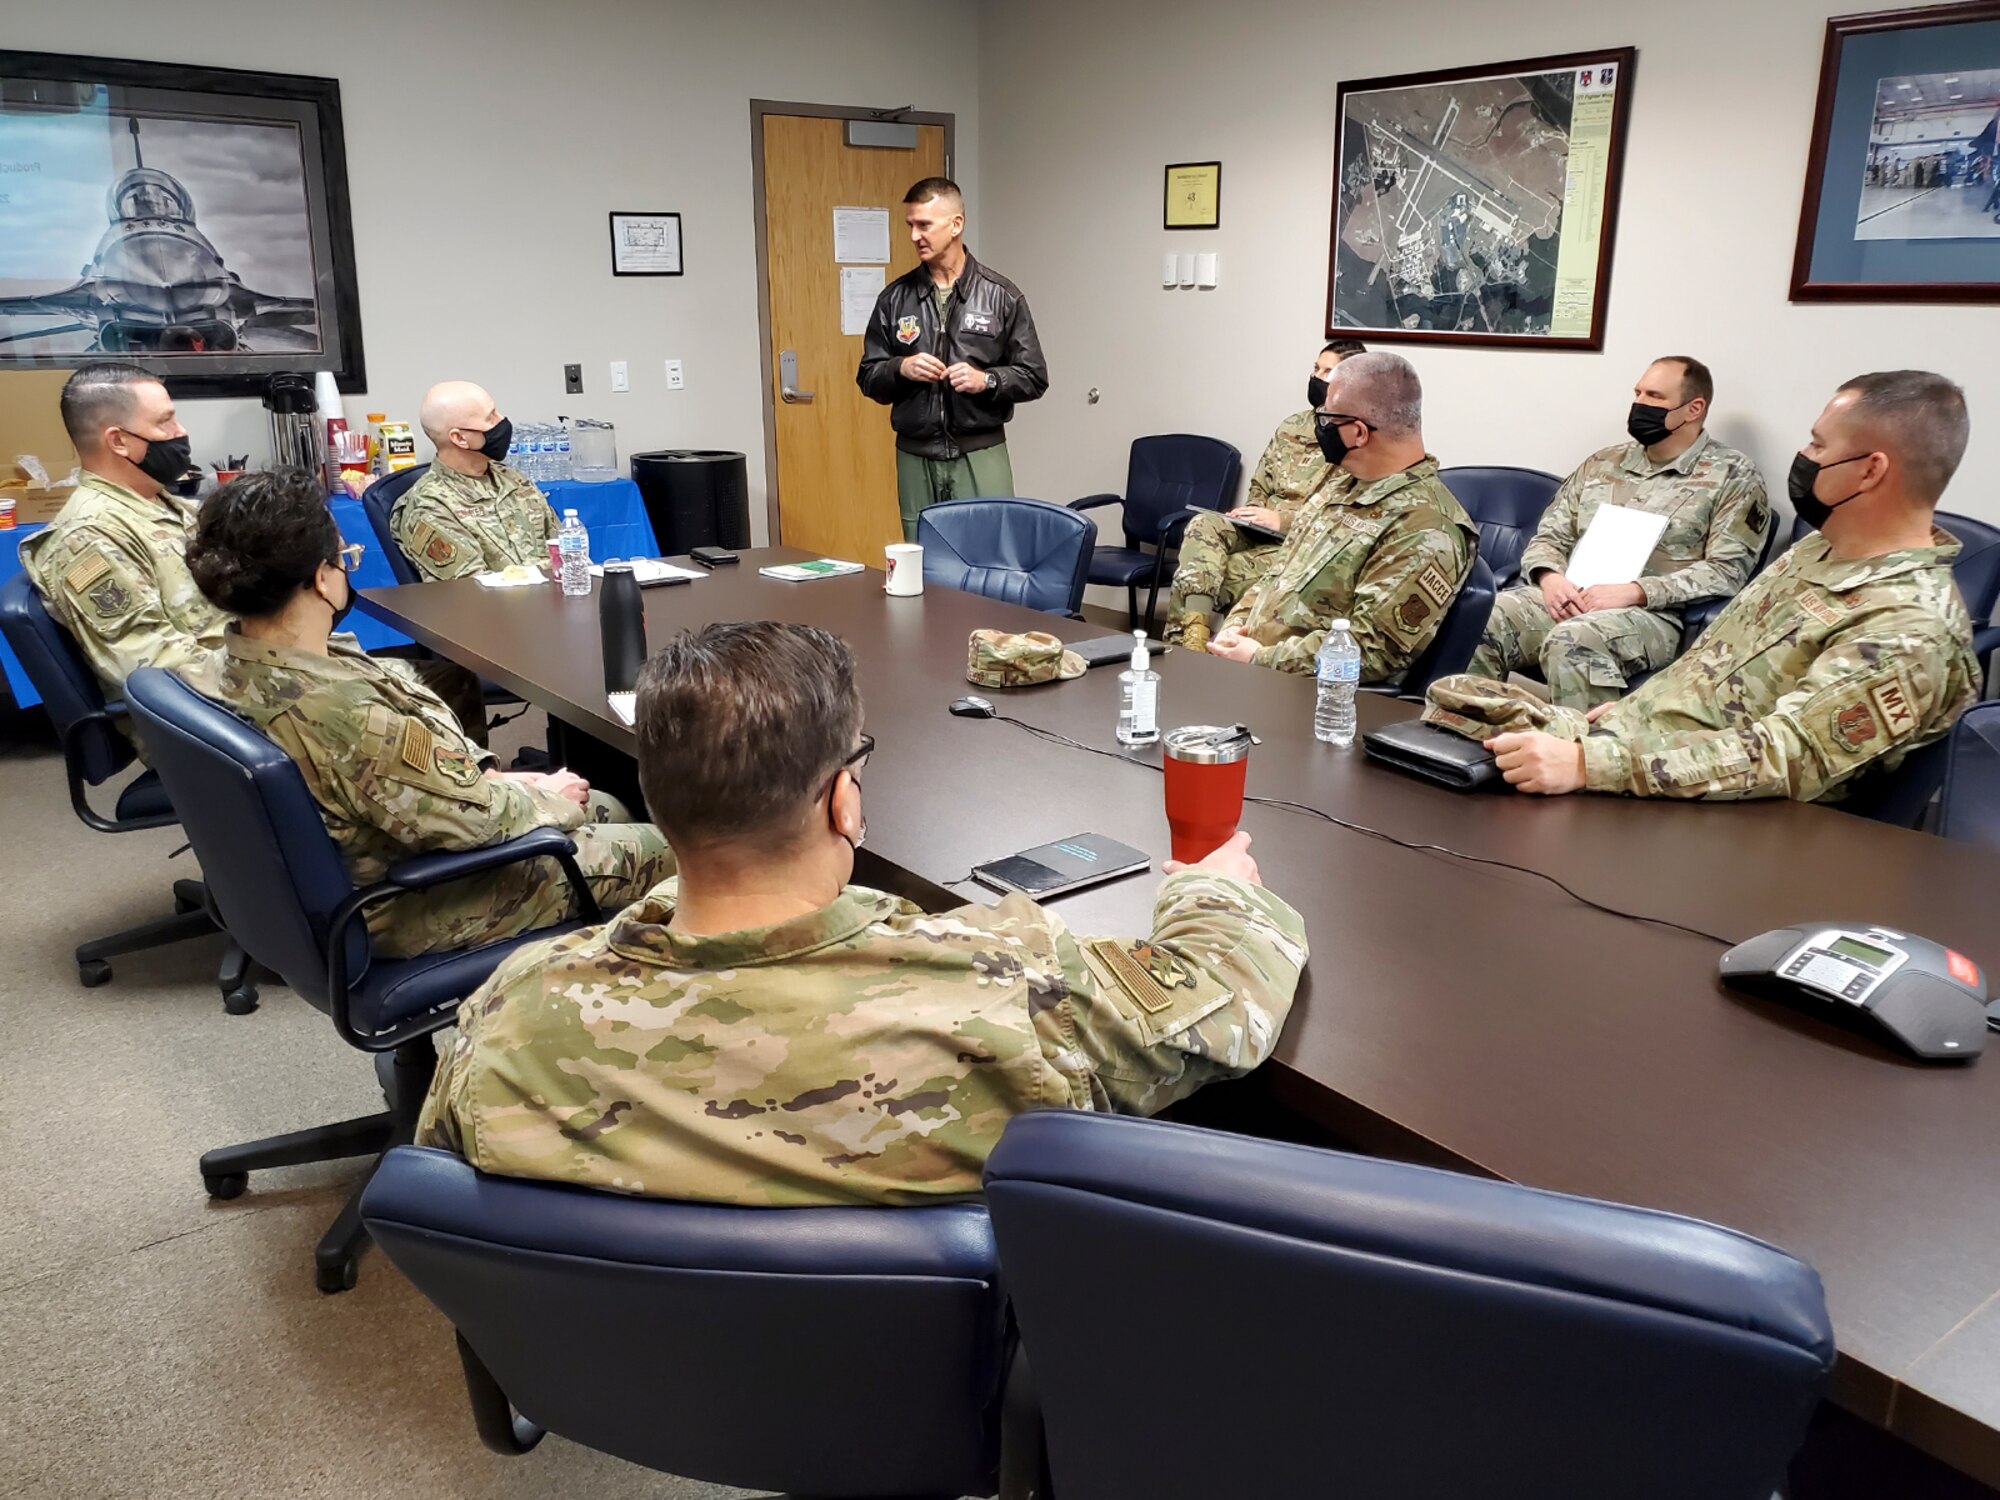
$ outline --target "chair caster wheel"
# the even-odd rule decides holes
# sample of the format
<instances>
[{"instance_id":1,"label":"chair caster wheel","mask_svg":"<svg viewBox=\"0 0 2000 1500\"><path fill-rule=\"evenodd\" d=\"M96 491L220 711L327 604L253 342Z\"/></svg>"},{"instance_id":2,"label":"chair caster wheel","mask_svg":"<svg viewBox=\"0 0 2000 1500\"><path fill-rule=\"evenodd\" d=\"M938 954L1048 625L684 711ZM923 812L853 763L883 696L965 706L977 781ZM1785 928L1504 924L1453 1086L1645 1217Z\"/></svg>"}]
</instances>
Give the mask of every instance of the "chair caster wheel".
<instances>
[{"instance_id":1,"label":"chair caster wheel","mask_svg":"<svg viewBox=\"0 0 2000 1500\"><path fill-rule=\"evenodd\" d=\"M356 1259L351 1258L333 1266L315 1265L315 1285L321 1293L331 1295L352 1289L357 1282L358 1266Z\"/></svg>"},{"instance_id":2,"label":"chair caster wheel","mask_svg":"<svg viewBox=\"0 0 2000 1500\"><path fill-rule=\"evenodd\" d=\"M232 1200L242 1195L247 1187L247 1174L240 1172L231 1173L203 1174L203 1184L208 1196L218 1200Z\"/></svg>"},{"instance_id":3,"label":"chair caster wheel","mask_svg":"<svg viewBox=\"0 0 2000 1500\"><path fill-rule=\"evenodd\" d=\"M87 988L96 988L108 983L112 977L112 967L106 960L79 960L78 967L78 976L81 984Z\"/></svg>"},{"instance_id":4,"label":"chair caster wheel","mask_svg":"<svg viewBox=\"0 0 2000 1500\"><path fill-rule=\"evenodd\" d=\"M185 915L202 909L202 903L188 900L177 895L174 902L174 915Z\"/></svg>"},{"instance_id":5,"label":"chair caster wheel","mask_svg":"<svg viewBox=\"0 0 2000 1500\"><path fill-rule=\"evenodd\" d=\"M232 1015L246 1015L258 1009L259 1003L259 994L254 986L245 985L236 989L225 992L223 1000L226 1013Z\"/></svg>"}]
</instances>

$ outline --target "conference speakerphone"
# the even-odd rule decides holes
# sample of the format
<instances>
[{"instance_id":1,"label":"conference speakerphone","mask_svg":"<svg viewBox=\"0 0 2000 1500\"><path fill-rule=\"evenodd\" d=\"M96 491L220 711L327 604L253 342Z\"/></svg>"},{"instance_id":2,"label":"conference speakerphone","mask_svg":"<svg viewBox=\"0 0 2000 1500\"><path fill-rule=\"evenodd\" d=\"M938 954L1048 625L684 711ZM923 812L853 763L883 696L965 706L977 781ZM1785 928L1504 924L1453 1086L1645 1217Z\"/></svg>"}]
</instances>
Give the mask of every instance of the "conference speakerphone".
<instances>
[{"instance_id":1,"label":"conference speakerphone","mask_svg":"<svg viewBox=\"0 0 2000 1500\"><path fill-rule=\"evenodd\" d=\"M1963 954L1927 939L1872 925L1815 924L1772 930L1730 949L1720 960L1723 981L1753 995L1798 1004L1824 1015L1831 1004L1834 1018L1891 1037L1919 1057L1934 1060L1972 1059L1982 1053L1988 1021L1987 994L1981 969Z\"/></svg>"}]
</instances>

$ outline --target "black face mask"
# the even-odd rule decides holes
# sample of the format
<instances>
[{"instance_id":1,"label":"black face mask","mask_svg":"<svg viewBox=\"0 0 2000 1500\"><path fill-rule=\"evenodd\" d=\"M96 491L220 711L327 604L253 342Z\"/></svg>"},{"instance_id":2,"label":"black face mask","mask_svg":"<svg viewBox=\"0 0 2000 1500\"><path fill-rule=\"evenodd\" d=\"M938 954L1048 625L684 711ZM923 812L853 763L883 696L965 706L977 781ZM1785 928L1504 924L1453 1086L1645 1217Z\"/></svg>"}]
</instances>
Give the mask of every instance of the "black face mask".
<instances>
[{"instance_id":1,"label":"black face mask","mask_svg":"<svg viewBox=\"0 0 2000 1500\"><path fill-rule=\"evenodd\" d=\"M355 594L350 577L343 570L342 574L345 590L345 598L339 606L334 605L321 594L322 602L327 602L332 613L329 630L338 630L342 622L354 607ZM338 568L340 564L336 563L332 565Z\"/></svg>"},{"instance_id":2,"label":"black face mask","mask_svg":"<svg viewBox=\"0 0 2000 1500\"><path fill-rule=\"evenodd\" d=\"M1316 435L1321 451L1329 463L1337 467L1341 466L1344 459L1354 449L1342 437L1342 428L1351 423L1360 422L1358 418L1347 417L1342 423L1330 423L1323 420L1316 420ZM1364 427L1369 425L1362 421Z\"/></svg>"},{"instance_id":3,"label":"black face mask","mask_svg":"<svg viewBox=\"0 0 2000 1500\"><path fill-rule=\"evenodd\" d=\"M1823 470L1866 459L1870 454L1858 454L1846 459L1823 464L1808 458L1803 452L1796 454L1788 474L1788 495L1799 518L1816 530L1820 529L1833 511L1860 495L1859 490L1839 501L1829 503L1819 500L1814 493L1817 478Z\"/></svg>"},{"instance_id":4,"label":"black face mask","mask_svg":"<svg viewBox=\"0 0 2000 1500\"><path fill-rule=\"evenodd\" d=\"M147 440L147 451L133 463L147 477L162 485L171 485L185 476L191 467L191 440L185 435L176 438Z\"/></svg>"},{"instance_id":5,"label":"black face mask","mask_svg":"<svg viewBox=\"0 0 2000 1500\"><path fill-rule=\"evenodd\" d=\"M1307 388L1308 407L1316 412L1325 400L1329 383L1317 374L1309 376Z\"/></svg>"},{"instance_id":6,"label":"black face mask","mask_svg":"<svg viewBox=\"0 0 2000 1500\"><path fill-rule=\"evenodd\" d=\"M1636 402L1631 406L1626 429L1631 438L1643 446L1649 447L1664 440L1678 430L1680 426L1669 426L1665 419L1668 413L1679 408L1658 406Z\"/></svg>"},{"instance_id":7,"label":"black face mask","mask_svg":"<svg viewBox=\"0 0 2000 1500\"><path fill-rule=\"evenodd\" d=\"M503 416L495 425L486 430L479 451L491 461L498 462L505 459L510 449L512 430L511 421Z\"/></svg>"}]
</instances>

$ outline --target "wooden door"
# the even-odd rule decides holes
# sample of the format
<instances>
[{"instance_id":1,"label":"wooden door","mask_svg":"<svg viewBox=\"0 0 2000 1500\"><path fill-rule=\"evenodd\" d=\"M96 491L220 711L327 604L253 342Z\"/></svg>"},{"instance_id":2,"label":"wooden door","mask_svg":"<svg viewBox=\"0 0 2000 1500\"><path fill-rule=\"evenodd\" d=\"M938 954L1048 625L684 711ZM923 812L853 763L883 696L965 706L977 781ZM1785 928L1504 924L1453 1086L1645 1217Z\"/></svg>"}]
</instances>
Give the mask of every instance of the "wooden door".
<instances>
[{"instance_id":1,"label":"wooden door","mask_svg":"<svg viewBox=\"0 0 2000 1500\"><path fill-rule=\"evenodd\" d=\"M902 195L920 178L945 174L945 128L920 124L916 150L848 147L842 119L771 115L763 116L765 214L778 519L777 542L882 568L885 545L902 539L896 492L894 443L888 408L863 395L854 382L864 339L842 333L840 263L835 260L834 209L856 207L888 210L890 256L884 279L892 281L918 264L903 221ZM786 353L796 356L796 392L811 393L811 401L784 399Z\"/></svg>"}]
</instances>

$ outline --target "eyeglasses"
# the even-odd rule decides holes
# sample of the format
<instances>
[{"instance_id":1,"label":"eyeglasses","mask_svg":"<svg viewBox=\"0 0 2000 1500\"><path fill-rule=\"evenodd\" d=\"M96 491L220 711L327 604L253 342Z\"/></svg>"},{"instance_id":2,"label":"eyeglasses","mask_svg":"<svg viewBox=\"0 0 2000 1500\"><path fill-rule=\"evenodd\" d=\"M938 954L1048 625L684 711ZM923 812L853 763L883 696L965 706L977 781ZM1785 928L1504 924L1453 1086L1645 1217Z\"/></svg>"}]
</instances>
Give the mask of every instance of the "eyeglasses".
<instances>
[{"instance_id":1,"label":"eyeglasses","mask_svg":"<svg viewBox=\"0 0 2000 1500\"><path fill-rule=\"evenodd\" d=\"M876 745L875 737L864 732L860 737L860 745L839 764L829 782L825 795L830 796L842 771L846 771L858 780Z\"/></svg>"},{"instance_id":2,"label":"eyeglasses","mask_svg":"<svg viewBox=\"0 0 2000 1500\"><path fill-rule=\"evenodd\" d=\"M1317 426L1321 431L1349 424L1357 424L1371 432L1379 430L1375 424L1351 414L1322 411L1315 413Z\"/></svg>"},{"instance_id":3,"label":"eyeglasses","mask_svg":"<svg viewBox=\"0 0 2000 1500\"><path fill-rule=\"evenodd\" d=\"M338 561L342 571L350 574L357 570L360 561L366 550L364 543L351 543L340 548L337 554Z\"/></svg>"}]
</instances>

